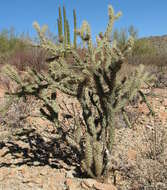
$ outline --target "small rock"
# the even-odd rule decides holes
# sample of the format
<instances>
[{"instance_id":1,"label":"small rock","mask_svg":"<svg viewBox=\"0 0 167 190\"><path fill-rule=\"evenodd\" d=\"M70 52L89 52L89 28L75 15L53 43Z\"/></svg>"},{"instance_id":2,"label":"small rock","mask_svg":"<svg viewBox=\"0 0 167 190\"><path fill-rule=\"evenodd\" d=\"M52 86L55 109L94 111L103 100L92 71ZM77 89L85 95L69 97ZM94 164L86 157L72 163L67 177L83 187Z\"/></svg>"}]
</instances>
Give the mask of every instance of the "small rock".
<instances>
[{"instance_id":1,"label":"small rock","mask_svg":"<svg viewBox=\"0 0 167 190\"><path fill-rule=\"evenodd\" d=\"M92 179L86 179L83 181L82 182L83 187L85 185L90 188L94 185L95 182L96 184L96 180Z\"/></svg>"},{"instance_id":2,"label":"small rock","mask_svg":"<svg viewBox=\"0 0 167 190\"><path fill-rule=\"evenodd\" d=\"M68 190L76 190L80 189L80 182L74 179L68 178L65 182L66 185Z\"/></svg>"},{"instance_id":3,"label":"small rock","mask_svg":"<svg viewBox=\"0 0 167 190\"><path fill-rule=\"evenodd\" d=\"M135 161L137 156L137 152L135 150L129 149L127 153L128 159L132 161Z\"/></svg>"},{"instance_id":4,"label":"small rock","mask_svg":"<svg viewBox=\"0 0 167 190\"><path fill-rule=\"evenodd\" d=\"M164 107L167 107L167 98L165 98L163 102Z\"/></svg>"},{"instance_id":5,"label":"small rock","mask_svg":"<svg viewBox=\"0 0 167 190\"><path fill-rule=\"evenodd\" d=\"M162 122L165 123L167 120L167 112L163 111L160 111L159 113L159 117Z\"/></svg>"},{"instance_id":6,"label":"small rock","mask_svg":"<svg viewBox=\"0 0 167 190\"><path fill-rule=\"evenodd\" d=\"M97 182L94 184L94 188L96 188L98 190L117 190L117 189L114 185L110 184L106 184Z\"/></svg>"},{"instance_id":7,"label":"small rock","mask_svg":"<svg viewBox=\"0 0 167 190\"><path fill-rule=\"evenodd\" d=\"M35 162L34 160L33 165L36 166L40 165L40 162L36 161Z\"/></svg>"},{"instance_id":8,"label":"small rock","mask_svg":"<svg viewBox=\"0 0 167 190\"><path fill-rule=\"evenodd\" d=\"M4 89L5 88L0 86L0 98L4 97L6 90Z\"/></svg>"},{"instance_id":9,"label":"small rock","mask_svg":"<svg viewBox=\"0 0 167 190\"><path fill-rule=\"evenodd\" d=\"M138 105L138 109L139 113L142 113L146 115L150 113L150 112L146 104L144 103Z\"/></svg>"},{"instance_id":10,"label":"small rock","mask_svg":"<svg viewBox=\"0 0 167 190\"><path fill-rule=\"evenodd\" d=\"M74 176L73 175L73 171L67 171L66 174L66 178L73 178Z\"/></svg>"},{"instance_id":11,"label":"small rock","mask_svg":"<svg viewBox=\"0 0 167 190\"><path fill-rule=\"evenodd\" d=\"M47 183L48 185L48 186L47 190L52 190L61 189L62 190L64 186L65 178L65 176L60 174L59 176L59 173L55 174L57 175L48 176L47 182L45 180L45 185Z\"/></svg>"},{"instance_id":12,"label":"small rock","mask_svg":"<svg viewBox=\"0 0 167 190\"><path fill-rule=\"evenodd\" d=\"M64 183L65 179L65 174L63 173L55 173L53 176L55 181L57 182L55 183Z\"/></svg>"},{"instance_id":13,"label":"small rock","mask_svg":"<svg viewBox=\"0 0 167 190\"><path fill-rule=\"evenodd\" d=\"M9 169L7 168L2 168L0 171L0 181L3 181L9 174Z\"/></svg>"},{"instance_id":14,"label":"small rock","mask_svg":"<svg viewBox=\"0 0 167 190\"><path fill-rule=\"evenodd\" d=\"M45 167L43 168L42 169L40 172L41 175L46 176L48 173L48 168Z\"/></svg>"},{"instance_id":15,"label":"small rock","mask_svg":"<svg viewBox=\"0 0 167 190\"><path fill-rule=\"evenodd\" d=\"M117 190L117 189L114 185L110 184L102 183L95 181L97 180L91 179L87 179L85 180L81 183L82 187L90 189L90 188L94 188L98 190Z\"/></svg>"},{"instance_id":16,"label":"small rock","mask_svg":"<svg viewBox=\"0 0 167 190\"><path fill-rule=\"evenodd\" d=\"M85 190L89 190L90 188L85 184L86 183L82 181L81 183L81 187Z\"/></svg>"}]
</instances>

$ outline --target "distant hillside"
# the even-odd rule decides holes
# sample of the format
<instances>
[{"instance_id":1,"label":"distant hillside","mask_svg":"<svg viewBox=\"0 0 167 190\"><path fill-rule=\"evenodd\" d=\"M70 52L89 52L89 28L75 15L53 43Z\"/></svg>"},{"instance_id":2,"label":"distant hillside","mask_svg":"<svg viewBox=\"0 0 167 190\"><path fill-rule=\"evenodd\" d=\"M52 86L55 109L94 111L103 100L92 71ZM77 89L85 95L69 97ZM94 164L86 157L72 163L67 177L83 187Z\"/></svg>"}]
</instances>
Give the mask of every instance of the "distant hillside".
<instances>
[{"instance_id":1,"label":"distant hillside","mask_svg":"<svg viewBox=\"0 0 167 190\"><path fill-rule=\"evenodd\" d=\"M142 42L143 41L147 43L139 43L139 46L136 46L133 56L129 56L128 58L128 62L132 64L136 64L137 65L142 63L143 64L148 65L165 66L167 69L167 35L162 35L164 36L153 36L141 38L140 38L137 40ZM140 50L141 47L141 52ZM139 51L139 55L138 53Z\"/></svg>"},{"instance_id":2,"label":"distant hillside","mask_svg":"<svg viewBox=\"0 0 167 190\"><path fill-rule=\"evenodd\" d=\"M151 37L141 38L144 39L148 40L151 44L152 46L156 48L158 54L161 53L166 54L167 52L167 35L162 35L164 36L149 36Z\"/></svg>"}]
</instances>

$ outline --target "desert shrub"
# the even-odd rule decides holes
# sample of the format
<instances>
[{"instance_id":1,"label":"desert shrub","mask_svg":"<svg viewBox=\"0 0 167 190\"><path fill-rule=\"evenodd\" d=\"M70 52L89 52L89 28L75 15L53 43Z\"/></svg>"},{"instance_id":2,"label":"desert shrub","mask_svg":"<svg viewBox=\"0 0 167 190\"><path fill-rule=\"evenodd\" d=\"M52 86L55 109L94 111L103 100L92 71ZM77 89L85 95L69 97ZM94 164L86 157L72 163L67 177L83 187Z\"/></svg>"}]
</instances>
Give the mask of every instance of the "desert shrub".
<instances>
[{"instance_id":1,"label":"desert shrub","mask_svg":"<svg viewBox=\"0 0 167 190\"><path fill-rule=\"evenodd\" d=\"M17 69L21 71L25 70L27 66L37 70L46 69L47 67L45 63L46 57L46 51L45 51L38 47L33 47L34 42L30 40L26 40L24 36L16 36L13 34L12 36L8 31L4 30L0 35L0 63L2 66L7 63L8 64L16 66Z\"/></svg>"},{"instance_id":2,"label":"desert shrub","mask_svg":"<svg viewBox=\"0 0 167 190\"><path fill-rule=\"evenodd\" d=\"M19 51L21 52L25 50L26 48L30 46L31 41L30 38L24 35L16 35L14 29L11 28L10 30L4 29L0 32L0 65L2 66L7 63L8 63L8 58L9 60L11 56Z\"/></svg>"},{"instance_id":3,"label":"desert shrub","mask_svg":"<svg viewBox=\"0 0 167 190\"><path fill-rule=\"evenodd\" d=\"M124 151L120 152L120 154L116 161L114 158L112 159L113 167L116 172L120 174L123 180L122 185L121 184L122 189L151 189L158 190L165 189L167 184L167 150L166 146L167 142L166 138L167 134L167 130L166 126L161 123L158 126L157 122L154 126L142 126L140 130L140 136L136 133L132 134L135 136L132 138L131 132L133 132L129 129L123 130L124 134L122 134L122 139L126 135L134 142L128 144L128 148L133 147L132 149L136 150L136 159L130 162L126 154L128 152ZM136 148L134 149L134 143ZM125 142L127 143L127 139ZM125 150L126 144L124 148Z\"/></svg>"},{"instance_id":4,"label":"desert shrub","mask_svg":"<svg viewBox=\"0 0 167 190\"><path fill-rule=\"evenodd\" d=\"M3 114L0 116L1 120L7 128L21 128L23 127L25 123L25 119L30 116L30 112L31 112L33 107L35 104L35 102L33 98L29 97L27 101L26 102L23 98L18 101L12 101L12 104L10 105L10 109L8 110L6 114ZM2 119L1 117L2 115Z\"/></svg>"},{"instance_id":5,"label":"desert shrub","mask_svg":"<svg viewBox=\"0 0 167 190\"><path fill-rule=\"evenodd\" d=\"M27 48L20 50L22 49L19 49L16 51L10 56L8 58L6 61L6 63L7 63L14 66L20 71L25 71L27 67L29 67L38 71L45 70L47 70L47 62L46 64L47 55L46 51L38 47L27 47Z\"/></svg>"},{"instance_id":6,"label":"desert shrub","mask_svg":"<svg viewBox=\"0 0 167 190\"><path fill-rule=\"evenodd\" d=\"M126 44L129 37L129 35L126 28L123 28L119 30L117 29L116 28L114 32L113 33L113 40L116 40L119 48L122 49L124 48L125 44Z\"/></svg>"},{"instance_id":7,"label":"desert shrub","mask_svg":"<svg viewBox=\"0 0 167 190\"><path fill-rule=\"evenodd\" d=\"M18 36L16 35L14 30L12 28L11 30L3 29L0 33L0 52L1 54L14 52L15 50L22 49L27 46L26 45L25 37L20 35L21 36Z\"/></svg>"},{"instance_id":8,"label":"desert shrub","mask_svg":"<svg viewBox=\"0 0 167 190\"><path fill-rule=\"evenodd\" d=\"M127 42L129 37L131 37L129 36L133 37L134 41L134 44L133 49L134 49L136 41L137 41L138 37L138 30L132 25L127 28L129 29L125 28L117 29L114 30L111 38L113 39L111 40L116 40L117 42L118 47L121 49L123 49ZM144 48L141 46L144 44L141 44L140 48Z\"/></svg>"},{"instance_id":9,"label":"desert shrub","mask_svg":"<svg viewBox=\"0 0 167 190\"><path fill-rule=\"evenodd\" d=\"M132 56L139 55L144 56L142 55L147 55L151 56L152 55L156 52L154 48L153 47L150 42L144 39L139 39L135 41L132 51Z\"/></svg>"},{"instance_id":10,"label":"desert shrub","mask_svg":"<svg viewBox=\"0 0 167 190\"><path fill-rule=\"evenodd\" d=\"M138 162L134 171L136 175L134 175L139 184L145 186L151 186L155 189L162 189L166 187L167 183L167 150L166 146L167 142L167 127L164 125L160 123L159 125L155 124L152 128L145 128L143 131L145 135L143 135L143 139L142 140L144 145L147 147L146 150L142 149L142 147L141 146L140 153L141 153L139 157L138 158ZM140 147L139 144L138 147Z\"/></svg>"},{"instance_id":11,"label":"desert shrub","mask_svg":"<svg viewBox=\"0 0 167 190\"><path fill-rule=\"evenodd\" d=\"M151 64L151 63L157 54L157 50L156 49L149 40L146 39L148 38L143 38L139 39L138 36L138 31L133 25L128 28L129 29L123 28L119 30L117 29L113 32L112 39L117 41L117 44L119 48L123 50L126 44L129 37L130 36L132 36L134 39L134 44L132 50L130 54L128 54L127 59L128 63L137 65L140 64L144 64L146 65ZM155 60L154 61L155 63Z\"/></svg>"},{"instance_id":12,"label":"desert shrub","mask_svg":"<svg viewBox=\"0 0 167 190\"><path fill-rule=\"evenodd\" d=\"M134 45L132 53L128 58L129 63L134 64L143 64L153 66L157 66L161 68L162 67L166 67L167 65L166 47L165 42L166 39L162 36L163 37L153 37L137 39L135 44Z\"/></svg>"},{"instance_id":13,"label":"desert shrub","mask_svg":"<svg viewBox=\"0 0 167 190\"><path fill-rule=\"evenodd\" d=\"M48 61L48 72L42 72L40 73L35 70L29 69L26 75L26 80L22 80L14 68L7 66L4 68L4 72L13 80L18 84L17 92L8 94L10 96L20 98L32 95L43 102L40 109L42 115L51 122L52 122L56 130L57 139L63 139L63 142L75 152L74 156L78 158L78 165L82 173L95 178L106 174L110 166L110 157L113 148L115 123L115 114L119 112L135 95L140 88L143 81L147 80L148 76L144 71L144 67L142 65L136 70L122 79L117 81L117 76L121 68L125 61L125 57L132 48L133 42L132 38L129 39L123 49L120 50L115 43L110 41L110 35L112 31L114 21L121 15L119 13L115 15L112 6L109 6L108 12L109 14L109 20L104 34L100 33L96 41L96 47L92 44L91 32L89 24L84 20L81 28L77 30L77 33L80 37L86 49L86 51L81 53L73 47L68 45L64 45L64 43L56 44L48 40L45 36L45 31L46 27L41 28L35 21L34 25L40 38L40 46L49 53L51 57ZM62 127L59 117L59 108L57 102L57 90L77 99L79 104L80 104L83 122L81 123L79 118L75 118L75 125L73 126ZM72 64L67 61L70 59Z\"/></svg>"},{"instance_id":14,"label":"desert shrub","mask_svg":"<svg viewBox=\"0 0 167 190\"><path fill-rule=\"evenodd\" d=\"M6 101L5 100L2 105L2 100L1 99L1 104L0 113L1 111L0 118L0 128L1 126L0 133L0 143L19 139L17 134L18 134L23 131L23 129L29 125L27 118L30 116L33 116L32 111L36 106L36 100L33 98L35 97L27 97L29 98L25 101L24 97L17 100L16 99L12 100L9 98L8 102Z\"/></svg>"},{"instance_id":15,"label":"desert shrub","mask_svg":"<svg viewBox=\"0 0 167 190\"><path fill-rule=\"evenodd\" d=\"M147 71L153 75L154 76L155 76L154 84L153 86L157 88L163 88L167 87L167 67L164 65L157 65L159 64L151 65L151 64L146 67Z\"/></svg>"}]
</instances>

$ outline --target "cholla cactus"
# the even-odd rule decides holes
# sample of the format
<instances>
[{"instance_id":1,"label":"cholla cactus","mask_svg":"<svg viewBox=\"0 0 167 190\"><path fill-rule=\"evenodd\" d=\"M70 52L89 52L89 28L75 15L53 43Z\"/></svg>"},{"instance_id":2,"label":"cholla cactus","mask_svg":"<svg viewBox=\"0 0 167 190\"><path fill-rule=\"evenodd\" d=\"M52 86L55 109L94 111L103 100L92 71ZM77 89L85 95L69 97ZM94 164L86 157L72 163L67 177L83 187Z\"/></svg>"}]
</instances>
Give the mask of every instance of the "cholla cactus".
<instances>
[{"instance_id":1,"label":"cholla cactus","mask_svg":"<svg viewBox=\"0 0 167 190\"><path fill-rule=\"evenodd\" d=\"M114 119L116 113L122 109L133 97L136 94L140 87L142 82L147 79L147 74L145 74L142 65L135 73L121 81L117 82L116 77L124 61L124 56L129 52L133 45L133 40L129 39L128 43L121 52L117 47L116 42L110 43L110 35L112 31L114 21L122 14L120 13L115 15L113 8L109 5L109 21L105 33L100 33L97 39L97 43L96 47L93 46L90 27L88 23L84 21L81 27L77 32L88 49L87 50L84 61L72 46L66 47L61 43L56 45L46 39L44 33L37 24L34 25L38 33L41 40L41 47L48 51L55 59L49 63L49 72L46 74L40 74L29 69L29 74L33 80L29 83L25 83L18 81L21 85L20 90L15 94L20 97L31 94L37 97L44 102L41 112L48 119L53 122L57 129L61 128L58 118L59 111L56 102L56 97L54 95L57 89L69 95L77 98L81 106L82 110L83 118L85 125L83 130L81 124L78 123L76 128L71 135L67 131L63 136L67 144L75 149L80 160L81 170L82 171L92 177L99 177L105 173L108 169L108 160L112 150L114 135L115 123ZM68 64L67 62L69 56L73 60L73 64ZM62 138L62 131L58 130L58 137ZM14 77L9 69L8 75ZM49 97L48 92L51 92L51 98Z\"/></svg>"}]
</instances>

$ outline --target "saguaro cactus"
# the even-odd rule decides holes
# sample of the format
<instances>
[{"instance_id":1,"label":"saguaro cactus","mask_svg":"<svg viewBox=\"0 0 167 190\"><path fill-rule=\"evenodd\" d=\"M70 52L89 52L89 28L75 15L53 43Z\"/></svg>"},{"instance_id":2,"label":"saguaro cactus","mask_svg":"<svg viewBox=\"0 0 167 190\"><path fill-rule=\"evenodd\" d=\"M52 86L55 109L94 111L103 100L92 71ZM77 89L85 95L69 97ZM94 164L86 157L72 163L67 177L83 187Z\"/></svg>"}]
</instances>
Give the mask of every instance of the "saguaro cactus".
<instances>
[{"instance_id":1,"label":"saguaro cactus","mask_svg":"<svg viewBox=\"0 0 167 190\"><path fill-rule=\"evenodd\" d=\"M67 44L70 45L71 45L70 34L70 29L69 25L68 20L66 20L66 24L67 36Z\"/></svg>"},{"instance_id":2,"label":"saguaro cactus","mask_svg":"<svg viewBox=\"0 0 167 190\"><path fill-rule=\"evenodd\" d=\"M64 5L63 7L63 13L64 27L64 43L66 46L67 42L67 26L66 21L67 23L66 15L66 11Z\"/></svg>"},{"instance_id":3,"label":"saguaro cactus","mask_svg":"<svg viewBox=\"0 0 167 190\"><path fill-rule=\"evenodd\" d=\"M63 35L62 21L61 7L59 7L59 18L57 19L58 29L58 33L59 41L62 41Z\"/></svg>"},{"instance_id":4,"label":"saguaro cactus","mask_svg":"<svg viewBox=\"0 0 167 190\"><path fill-rule=\"evenodd\" d=\"M75 50L77 47L77 25L76 16L76 12L77 11L73 10L73 14L74 24L74 38L73 43Z\"/></svg>"},{"instance_id":5,"label":"saguaro cactus","mask_svg":"<svg viewBox=\"0 0 167 190\"><path fill-rule=\"evenodd\" d=\"M63 24L62 22L62 18L61 9L59 6L59 18L57 20L58 32L59 42L62 42L63 41L64 46L71 45L70 34L70 26L68 20L66 16L66 11L64 5L63 7ZM75 10L73 10L74 24L74 48L76 48L77 44L77 38L76 29L77 31L76 26L76 14ZM64 35L63 32L63 27L64 29Z\"/></svg>"}]
</instances>

